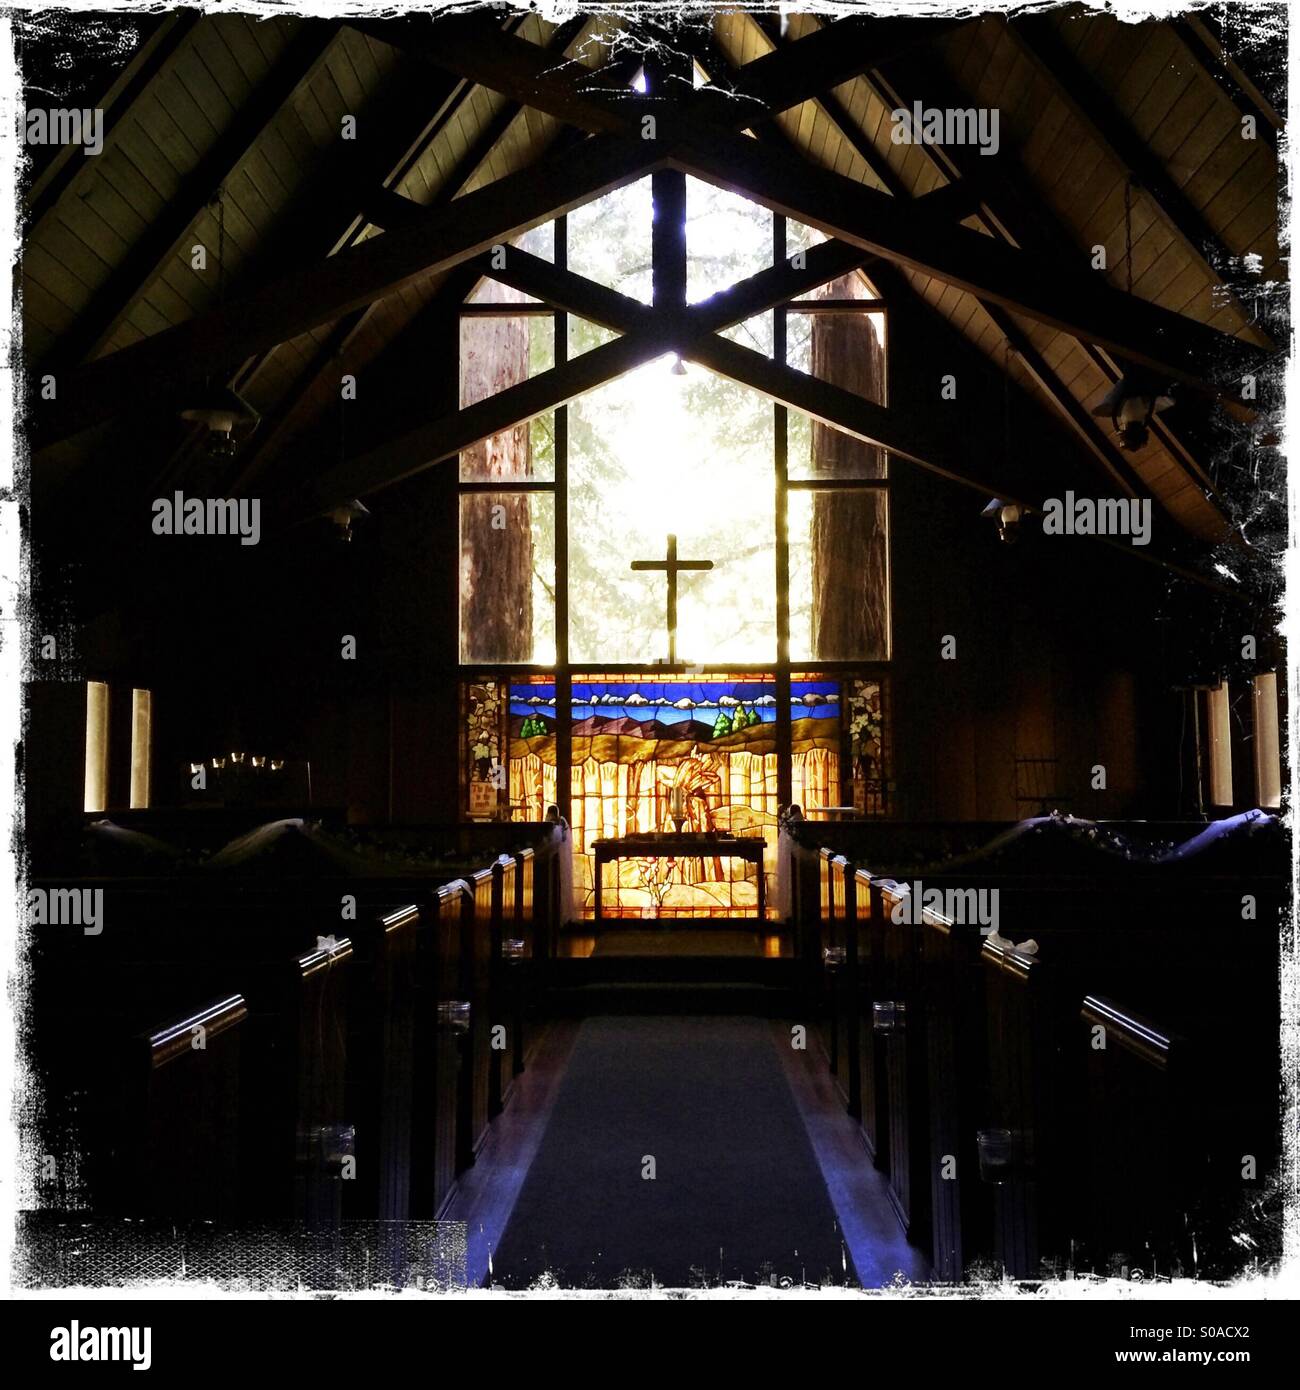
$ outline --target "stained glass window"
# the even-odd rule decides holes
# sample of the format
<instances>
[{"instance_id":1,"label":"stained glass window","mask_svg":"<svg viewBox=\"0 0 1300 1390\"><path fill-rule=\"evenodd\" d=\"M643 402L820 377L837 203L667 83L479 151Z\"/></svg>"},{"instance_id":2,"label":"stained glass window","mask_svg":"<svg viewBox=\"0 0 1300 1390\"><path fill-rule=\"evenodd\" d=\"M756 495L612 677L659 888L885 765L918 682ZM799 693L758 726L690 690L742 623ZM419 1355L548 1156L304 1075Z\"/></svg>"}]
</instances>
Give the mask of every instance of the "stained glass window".
<instances>
[{"instance_id":1,"label":"stained glass window","mask_svg":"<svg viewBox=\"0 0 1300 1390\"><path fill-rule=\"evenodd\" d=\"M673 829L673 788L680 788L683 830L765 837L769 902L773 898L778 800L777 695L771 676L746 676L646 680L574 678L567 720L571 751L571 821L576 859L575 892L585 916L594 914L593 844L597 839ZM756 866L728 860L626 860L607 867L601 908L607 917L735 917L753 913L757 904ZM509 795L516 819L538 820L555 800L558 711L555 685L546 682L512 683L509 694ZM791 691L793 798L811 812L840 803L840 690L837 682L797 681Z\"/></svg>"},{"instance_id":2,"label":"stained glass window","mask_svg":"<svg viewBox=\"0 0 1300 1390\"><path fill-rule=\"evenodd\" d=\"M852 765L853 801L856 811L865 816L880 816L890 814L892 793L892 739L887 707L888 683L882 680L854 679L845 684L845 701L848 721L849 753Z\"/></svg>"},{"instance_id":3,"label":"stained glass window","mask_svg":"<svg viewBox=\"0 0 1300 1390\"><path fill-rule=\"evenodd\" d=\"M463 813L475 819L497 820L509 803L509 781L506 764L503 760L506 744L508 686L495 679L479 679L462 686L462 726Z\"/></svg>"}]
</instances>

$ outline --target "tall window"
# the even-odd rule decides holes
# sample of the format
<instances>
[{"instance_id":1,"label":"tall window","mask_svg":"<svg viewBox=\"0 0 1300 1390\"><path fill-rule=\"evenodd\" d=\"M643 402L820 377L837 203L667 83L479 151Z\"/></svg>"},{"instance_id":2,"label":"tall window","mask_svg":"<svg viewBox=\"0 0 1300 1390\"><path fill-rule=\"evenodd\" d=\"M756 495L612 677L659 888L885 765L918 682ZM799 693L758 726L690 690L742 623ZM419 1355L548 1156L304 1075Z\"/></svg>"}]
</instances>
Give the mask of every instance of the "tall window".
<instances>
[{"instance_id":1,"label":"tall window","mask_svg":"<svg viewBox=\"0 0 1300 1390\"><path fill-rule=\"evenodd\" d=\"M1229 687L1226 680L1207 692L1207 707L1210 797L1213 806L1228 807L1233 804L1233 781Z\"/></svg>"},{"instance_id":2,"label":"tall window","mask_svg":"<svg viewBox=\"0 0 1300 1390\"><path fill-rule=\"evenodd\" d=\"M461 646L467 811L532 819L557 803L571 820L580 850L598 835L664 829L674 785L689 793L692 826L758 830L774 839L778 804L790 799L815 812L841 804L870 780L869 808L884 809L888 737L880 722L890 645L888 460L883 453L697 364L666 355L599 386L566 406L465 451L460 462ZM887 308L865 276L854 272L724 331L725 338L881 405L887 401ZM488 279L469 295L460 320L462 408L596 349L618 335ZM686 204L687 300L697 304L823 239L747 200L688 178ZM576 211L521 241L526 250L643 303L652 302L652 181L646 178ZM678 912L731 912L753 889L753 871L683 867L671 883L640 882L645 865L623 864L611 910L677 905Z\"/></svg>"},{"instance_id":3,"label":"tall window","mask_svg":"<svg viewBox=\"0 0 1300 1390\"><path fill-rule=\"evenodd\" d=\"M1261 808L1275 809L1281 806L1281 771L1278 694L1276 673L1266 672L1255 676L1252 683L1252 705L1254 740L1254 758L1257 802Z\"/></svg>"},{"instance_id":4,"label":"tall window","mask_svg":"<svg viewBox=\"0 0 1300 1390\"><path fill-rule=\"evenodd\" d=\"M103 682L87 682L84 783L83 809L88 812L100 812L107 809L109 764L109 686Z\"/></svg>"},{"instance_id":5,"label":"tall window","mask_svg":"<svg viewBox=\"0 0 1300 1390\"><path fill-rule=\"evenodd\" d=\"M152 699L150 690L136 688L132 692L132 722L129 803L131 809L148 809L151 803L152 739Z\"/></svg>"}]
</instances>

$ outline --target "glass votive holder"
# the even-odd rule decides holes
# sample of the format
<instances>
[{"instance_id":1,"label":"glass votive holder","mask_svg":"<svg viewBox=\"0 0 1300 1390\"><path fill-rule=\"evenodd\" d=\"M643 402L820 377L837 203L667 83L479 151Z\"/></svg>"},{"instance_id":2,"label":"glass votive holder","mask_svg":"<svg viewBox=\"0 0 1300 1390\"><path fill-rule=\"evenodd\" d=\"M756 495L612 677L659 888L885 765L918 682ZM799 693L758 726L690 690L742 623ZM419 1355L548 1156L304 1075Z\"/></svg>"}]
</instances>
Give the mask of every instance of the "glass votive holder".
<instances>
[{"instance_id":1,"label":"glass votive holder","mask_svg":"<svg viewBox=\"0 0 1300 1390\"><path fill-rule=\"evenodd\" d=\"M515 938L505 938L501 944L501 955L504 960L511 963L516 963L522 960L526 953L526 943L523 939Z\"/></svg>"},{"instance_id":2,"label":"glass votive holder","mask_svg":"<svg viewBox=\"0 0 1300 1390\"><path fill-rule=\"evenodd\" d=\"M906 1028L906 1001L888 1000L873 1003L873 1030L878 1033L889 1034L900 1033Z\"/></svg>"},{"instance_id":3,"label":"glass votive holder","mask_svg":"<svg viewBox=\"0 0 1300 1390\"><path fill-rule=\"evenodd\" d=\"M461 1033L468 1032L470 1026L471 1006L468 1001L442 1001L437 1006L437 1016L439 1024Z\"/></svg>"},{"instance_id":4,"label":"glass votive holder","mask_svg":"<svg viewBox=\"0 0 1300 1390\"><path fill-rule=\"evenodd\" d=\"M976 1135L980 1177L983 1182L996 1185L1010 1181L1015 1171L1015 1137L1011 1130L997 1127L978 1130Z\"/></svg>"}]
</instances>

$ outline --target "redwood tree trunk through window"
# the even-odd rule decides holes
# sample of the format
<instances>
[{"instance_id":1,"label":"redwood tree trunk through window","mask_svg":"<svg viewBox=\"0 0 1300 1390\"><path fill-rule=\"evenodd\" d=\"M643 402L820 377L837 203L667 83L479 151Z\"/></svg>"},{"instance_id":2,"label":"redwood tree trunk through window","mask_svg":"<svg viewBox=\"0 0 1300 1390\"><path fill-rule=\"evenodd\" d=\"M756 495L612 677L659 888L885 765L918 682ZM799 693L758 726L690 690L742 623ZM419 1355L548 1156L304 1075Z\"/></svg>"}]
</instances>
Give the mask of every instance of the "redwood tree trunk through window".
<instances>
[{"instance_id":1,"label":"redwood tree trunk through window","mask_svg":"<svg viewBox=\"0 0 1300 1390\"><path fill-rule=\"evenodd\" d=\"M825 660L884 659L888 651L887 584L887 511L884 491L814 493L812 513L812 632L814 655ZM867 313L813 314L811 324L811 373L815 377L854 392L875 403L885 404L885 354ZM814 421L812 425L812 477L820 481L885 477L886 452ZM824 298L860 298L862 281L853 275L825 287Z\"/></svg>"},{"instance_id":2,"label":"redwood tree trunk through window","mask_svg":"<svg viewBox=\"0 0 1300 1390\"><path fill-rule=\"evenodd\" d=\"M461 508L461 561L462 661L529 662L535 656L532 601L534 558L530 495L502 493L464 495ZM462 320L460 405L462 409L527 379L529 372L529 319L521 317L470 317ZM531 426L524 424L475 444L461 454L461 478L478 482L502 481L503 487L532 477ZM487 280L475 302L504 302L511 293Z\"/></svg>"}]
</instances>

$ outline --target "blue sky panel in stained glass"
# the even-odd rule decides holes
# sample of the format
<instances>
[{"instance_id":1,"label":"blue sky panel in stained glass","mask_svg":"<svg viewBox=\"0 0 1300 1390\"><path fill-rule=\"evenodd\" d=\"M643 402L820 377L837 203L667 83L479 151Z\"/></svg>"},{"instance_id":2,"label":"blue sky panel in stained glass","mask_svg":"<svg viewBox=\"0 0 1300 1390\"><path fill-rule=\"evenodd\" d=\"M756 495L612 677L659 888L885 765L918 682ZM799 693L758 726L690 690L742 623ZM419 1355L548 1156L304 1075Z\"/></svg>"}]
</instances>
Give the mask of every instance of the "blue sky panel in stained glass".
<instances>
[{"instance_id":1,"label":"blue sky panel in stained glass","mask_svg":"<svg viewBox=\"0 0 1300 1390\"><path fill-rule=\"evenodd\" d=\"M670 725L697 720L707 714L711 723L720 712L743 709L765 723L776 722L775 683L763 680L740 680L723 682L639 681L573 684L571 718L575 723L594 718L626 719ZM797 681L792 683L792 718L839 718L839 683ZM556 716L556 690L554 685L530 683L510 687L510 712L520 718L540 718L552 727Z\"/></svg>"}]
</instances>

